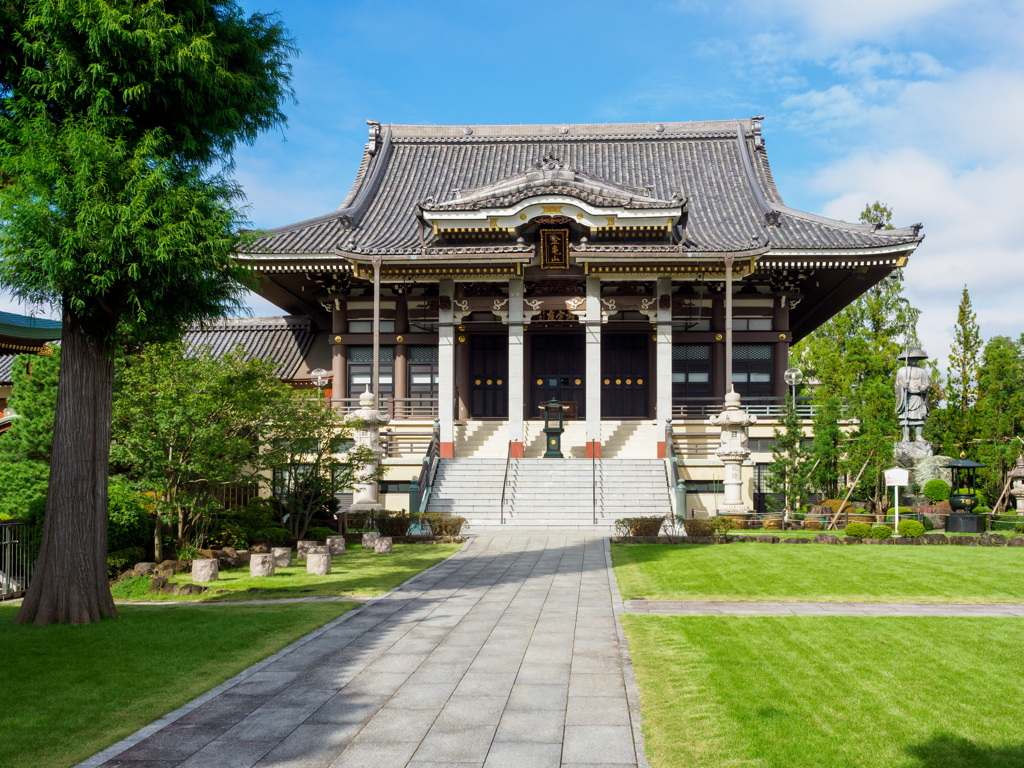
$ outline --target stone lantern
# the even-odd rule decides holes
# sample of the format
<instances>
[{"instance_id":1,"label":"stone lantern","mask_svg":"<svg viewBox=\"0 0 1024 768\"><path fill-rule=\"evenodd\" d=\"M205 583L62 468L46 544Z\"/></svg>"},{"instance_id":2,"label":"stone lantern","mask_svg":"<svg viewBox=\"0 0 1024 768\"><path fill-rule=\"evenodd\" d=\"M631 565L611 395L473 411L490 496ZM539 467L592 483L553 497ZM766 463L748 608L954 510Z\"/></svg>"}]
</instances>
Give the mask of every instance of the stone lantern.
<instances>
[{"instance_id":1,"label":"stone lantern","mask_svg":"<svg viewBox=\"0 0 1024 768\"><path fill-rule=\"evenodd\" d=\"M390 422L390 417L385 413L376 410L377 396L367 390L359 398L360 407L346 417L346 421L353 422L357 425L353 435L355 445L362 448L368 448L375 456L374 461L366 466L358 478L353 491L353 502L349 509L351 513L375 512L384 509L379 501L378 484L375 475L382 453L380 441L380 427Z\"/></svg>"},{"instance_id":2,"label":"stone lantern","mask_svg":"<svg viewBox=\"0 0 1024 768\"><path fill-rule=\"evenodd\" d=\"M1016 499L1016 511L1018 515L1024 515L1024 454L1018 457L1014 467L1008 474L1011 483L1011 487L1009 493Z\"/></svg>"},{"instance_id":3,"label":"stone lantern","mask_svg":"<svg viewBox=\"0 0 1024 768\"><path fill-rule=\"evenodd\" d=\"M740 406L740 395L733 391L725 395L725 407L721 413L708 419L709 424L721 427L720 444L715 452L725 465L723 488L723 503L719 505L718 513L733 514L741 514L749 511L748 506L742 502L741 483L741 465L750 455L746 429L757 421L757 417L742 410Z\"/></svg>"}]
</instances>

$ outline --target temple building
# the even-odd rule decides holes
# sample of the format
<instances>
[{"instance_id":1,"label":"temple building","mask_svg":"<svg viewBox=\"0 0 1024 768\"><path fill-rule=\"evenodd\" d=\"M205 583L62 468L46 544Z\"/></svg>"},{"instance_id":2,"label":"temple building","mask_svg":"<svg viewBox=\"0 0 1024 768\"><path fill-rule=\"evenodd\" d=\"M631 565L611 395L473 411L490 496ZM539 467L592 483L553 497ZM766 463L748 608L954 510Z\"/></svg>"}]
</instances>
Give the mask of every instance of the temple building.
<instances>
[{"instance_id":1,"label":"temple building","mask_svg":"<svg viewBox=\"0 0 1024 768\"><path fill-rule=\"evenodd\" d=\"M0 311L0 434L10 427L10 421L14 416L8 409L7 402L12 393L12 367L15 357L20 354L53 355L53 348L50 343L60 339L62 324L58 321Z\"/></svg>"},{"instance_id":2,"label":"temple building","mask_svg":"<svg viewBox=\"0 0 1024 768\"><path fill-rule=\"evenodd\" d=\"M918 227L888 230L829 219L787 208L774 184L759 118L727 121L577 125L416 126L369 123L369 138L352 189L336 211L264 232L238 255L262 275L260 294L288 313L288 317L228 321L206 332L211 339L249 333L251 346L277 345L285 379L308 384L319 367L331 376L326 394L337 407L350 408L369 387L392 417L385 440L391 470L383 490L396 493L417 474L435 420L442 470L473 461L481 474L488 461L508 465L541 456L547 448L540 406L553 400L562 406L561 452L581 465L633 460L656 464L672 457L690 488L689 511L713 511L714 484L722 468L712 453L718 434L707 423L731 388L741 395L743 408L761 417L750 438L753 453L743 482L752 507L776 416L784 403L790 347L895 269L901 268L922 240Z\"/></svg>"}]
</instances>

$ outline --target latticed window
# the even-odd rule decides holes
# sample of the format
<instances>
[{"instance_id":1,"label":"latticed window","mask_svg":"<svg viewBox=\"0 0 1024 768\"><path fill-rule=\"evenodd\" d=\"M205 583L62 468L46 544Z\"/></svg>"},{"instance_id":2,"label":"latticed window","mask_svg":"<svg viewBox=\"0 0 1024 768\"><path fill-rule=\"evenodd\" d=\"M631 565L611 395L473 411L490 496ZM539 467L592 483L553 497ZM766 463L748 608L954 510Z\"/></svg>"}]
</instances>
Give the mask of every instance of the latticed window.
<instances>
[{"instance_id":1,"label":"latticed window","mask_svg":"<svg viewBox=\"0 0 1024 768\"><path fill-rule=\"evenodd\" d=\"M672 382L674 398L695 398L711 396L711 346L706 344L675 344L672 349Z\"/></svg>"},{"instance_id":2,"label":"latticed window","mask_svg":"<svg viewBox=\"0 0 1024 768\"><path fill-rule=\"evenodd\" d=\"M366 391L367 387L372 388L372 346L351 346L348 352L348 396L354 398ZM379 351L379 389L378 396L383 397L392 397L394 393L393 379L394 367L394 348L390 346L380 346Z\"/></svg>"},{"instance_id":3,"label":"latticed window","mask_svg":"<svg viewBox=\"0 0 1024 768\"><path fill-rule=\"evenodd\" d=\"M773 375L773 344L742 343L733 345L733 363L732 382L736 392L743 396L770 396L774 394Z\"/></svg>"}]
</instances>

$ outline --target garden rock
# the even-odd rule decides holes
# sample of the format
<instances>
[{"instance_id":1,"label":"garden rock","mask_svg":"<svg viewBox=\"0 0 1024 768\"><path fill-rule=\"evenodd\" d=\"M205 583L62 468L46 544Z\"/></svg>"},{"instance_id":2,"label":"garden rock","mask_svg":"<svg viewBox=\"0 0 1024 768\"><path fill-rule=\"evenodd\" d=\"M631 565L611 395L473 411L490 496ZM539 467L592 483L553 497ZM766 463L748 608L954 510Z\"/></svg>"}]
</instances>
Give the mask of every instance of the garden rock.
<instances>
[{"instance_id":1,"label":"garden rock","mask_svg":"<svg viewBox=\"0 0 1024 768\"><path fill-rule=\"evenodd\" d=\"M264 554L270 552L270 547L265 544L253 544L250 548L250 554Z\"/></svg>"},{"instance_id":2,"label":"garden rock","mask_svg":"<svg viewBox=\"0 0 1024 768\"><path fill-rule=\"evenodd\" d=\"M364 533L362 536L361 546L365 548L370 549L374 548L374 542L380 537L378 533L372 533Z\"/></svg>"},{"instance_id":3,"label":"garden rock","mask_svg":"<svg viewBox=\"0 0 1024 768\"><path fill-rule=\"evenodd\" d=\"M835 534L819 533L814 537L813 542L819 544L841 544L842 542L840 538Z\"/></svg>"},{"instance_id":4,"label":"garden rock","mask_svg":"<svg viewBox=\"0 0 1024 768\"><path fill-rule=\"evenodd\" d=\"M204 593L209 591L209 588L201 586L197 584L182 584L180 585L173 585L174 589L173 594L182 595L195 595Z\"/></svg>"},{"instance_id":5,"label":"garden rock","mask_svg":"<svg viewBox=\"0 0 1024 768\"><path fill-rule=\"evenodd\" d=\"M219 576L219 562L215 557L192 560L192 581L200 583L218 580Z\"/></svg>"},{"instance_id":6,"label":"garden rock","mask_svg":"<svg viewBox=\"0 0 1024 768\"><path fill-rule=\"evenodd\" d=\"M292 565L292 549L289 547L274 547L271 551L271 557L272 555L276 567L288 567Z\"/></svg>"},{"instance_id":7,"label":"garden rock","mask_svg":"<svg viewBox=\"0 0 1024 768\"><path fill-rule=\"evenodd\" d=\"M945 534L937 533L931 534L923 534L920 538L924 545L949 545L949 539Z\"/></svg>"},{"instance_id":8,"label":"garden rock","mask_svg":"<svg viewBox=\"0 0 1024 768\"><path fill-rule=\"evenodd\" d=\"M781 543L794 544L807 544L811 543L811 539L796 537L782 539Z\"/></svg>"},{"instance_id":9,"label":"garden rock","mask_svg":"<svg viewBox=\"0 0 1024 768\"><path fill-rule=\"evenodd\" d=\"M1014 547L1024 547L1024 536L1015 536L1009 538L1007 542L1007 546Z\"/></svg>"},{"instance_id":10,"label":"garden rock","mask_svg":"<svg viewBox=\"0 0 1024 768\"><path fill-rule=\"evenodd\" d=\"M168 586L168 580L166 576L158 575L153 577L149 592L156 593L160 593L164 587Z\"/></svg>"},{"instance_id":11,"label":"garden rock","mask_svg":"<svg viewBox=\"0 0 1024 768\"><path fill-rule=\"evenodd\" d=\"M979 546L978 538L967 536L950 536L949 539L950 544L965 546Z\"/></svg>"},{"instance_id":12,"label":"garden rock","mask_svg":"<svg viewBox=\"0 0 1024 768\"><path fill-rule=\"evenodd\" d=\"M235 553L234 555L228 554L228 549L218 550L214 550L214 555L221 564L223 568L236 568L242 566L242 560L237 556L237 552L231 547L230 552Z\"/></svg>"},{"instance_id":13,"label":"garden rock","mask_svg":"<svg viewBox=\"0 0 1024 768\"><path fill-rule=\"evenodd\" d=\"M989 546L1002 547L1007 545L1007 538L1005 535L992 533L985 533L978 536L979 546Z\"/></svg>"},{"instance_id":14,"label":"garden rock","mask_svg":"<svg viewBox=\"0 0 1024 768\"><path fill-rule=\"evenodd\" d=\"M312 552L308 552L306 565L307 573L320 576L331 574L331 555L327 552ZM326 550L326 547L321 548Z\"/></svg>"},{"instance_id":15,"label":"garden rock","mask_svg":"<svg viewBox=\"0 0 1024 768\"><path fill-rule=\"evenodd\" d=\"M318 546L319 542L314 540L301 540L297 542L297 558L301 559L306 557L309 550L314 547Z\"/></svg>"},{"instance_id":16,"label":"garden rock","mask_svg":"<svg viewBox=\"0 0 1024 768\"><path fill-rule=\"evenodd\" d=\"M240 563L246 564L250 562L251 552L248 550L238 550L238 559L242 562Z\"/></svg>"},{"instance_id":17,"label":"garden rock","mask_svg":"<svg viewBox=\"0 0 1024 768\"><path fill-rule=\"evenodd\" d=\"M133 569L134 575L139 576L146 575L154 572L157 566L156 562L139 562L141 563L136 563Z\"/></svg>"},{"instance_id":18,"label":"garden rock","mask_svg":"<svg viewBox=\"0 0 1024 768\"><path fill-rule=\"evenodd\" d=\"M393 549L393 542L391 537L378 537L374 542L374 552L377 554L388 553L392 553Z\"/></svg>"},{"instance_id":19,"label":"garden rock","mask_svg":"<svg viewBox=\"0 0 1024 768\"><path fill-rule=\"evenodd\" d=\"M922 544L920 538L911 537L907 536L903 536L898 538L893 539L894 543L898 545L918 545Z\"/></svg>"},{"instance_id":20,"label":"garden rock","mask_svg":"<svg viewBox=\"0 0 1024 768\"><path fill-rule=\"evenodd\" d=\"M164 560L156 567L155 572L159 575L169 577L175 574L185 572L191 569L191 562L187 561L171 560Z\"/></svg>"},{"instance_id":21,"label":"garden rock","mask_svg":"<svg viewBox=\"0 0 1024 768\"><path fill-rule=\"evenodd\" d=\"M344 554L345 550L345 536L330 536L326 538L326 545L330 554Z\"/></svg>"},{"instance_id":22,"label":"garden rock","mask_svg":"<svg viewBox=\"0 0 1024 768\"><path fill-rule=\"evenodd\" d=\"M271 554L256 554L251 557L250 562L250 575L254 577L273 576L275 572L274 556Z\"/></svg>"},{"instance_id":23,"label":"garden rock","mask_svg":"<svg viewBox=\"0 0 1024 768\"><path fill-rule=\"evenodd\" d=\"M850 545L863 544L864 540L860 537L852 536L848 536L841 540L846 545Z\"/></svg>"},{"instance_id":24,"label":"garden rock","mask_svg":"<svg viewBox=\"0 0 1024 768\"><path fill-rule=\"evenodd\" d=\"M761 543L779 543L781 539L777 536L771 535L758 535L755 540Z\"/></svg>"}]
</instances>

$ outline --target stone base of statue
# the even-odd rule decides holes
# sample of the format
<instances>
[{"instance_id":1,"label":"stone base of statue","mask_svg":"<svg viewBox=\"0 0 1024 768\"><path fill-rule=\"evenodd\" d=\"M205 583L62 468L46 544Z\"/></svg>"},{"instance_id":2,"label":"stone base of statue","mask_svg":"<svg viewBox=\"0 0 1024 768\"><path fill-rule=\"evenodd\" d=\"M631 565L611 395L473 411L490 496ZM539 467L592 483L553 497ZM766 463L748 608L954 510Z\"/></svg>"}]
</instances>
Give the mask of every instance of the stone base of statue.
<instances>
[{"instance_id":1,"label":"stone base of statue","mask_svg":"<svg viewBox=\"0 0 1024 768\"><path fill-rule=\"evenodd\" d=\"M931 443L926 441L913 441L909 442L897 442L895 445L895 456L897 460L908 459L916 459L929 457L933 455L933 448Z\"/></svg>"},{"instance_id":2,"label":"stone base of statue","mask_svg":"<svg viewBox=\"0 0 1024 768\"><path fill-rule=\"evenodd\" d=\"M918 489L923 489L925 483L933 479L941 479L949 483L952 479L951 471L944 467L954 459L949 456L928 454L924 456L902 456L897 453L897 465L910 471L912 485Z\"/></svg>"}]
</instances>

